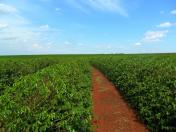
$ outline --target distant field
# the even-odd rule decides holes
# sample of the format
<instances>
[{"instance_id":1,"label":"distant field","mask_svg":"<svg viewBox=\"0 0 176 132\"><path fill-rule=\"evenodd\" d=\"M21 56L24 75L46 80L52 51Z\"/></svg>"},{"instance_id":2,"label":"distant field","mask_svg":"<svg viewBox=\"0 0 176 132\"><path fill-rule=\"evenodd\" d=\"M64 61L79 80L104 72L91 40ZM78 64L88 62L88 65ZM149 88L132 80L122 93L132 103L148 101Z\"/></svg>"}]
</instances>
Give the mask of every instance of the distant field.
<instances>
[{"instance_id":1,"label":"distant field","mask_svg":"<svg viewBox=\"0 0 176 132\"><path fill-rule=\"evenodd\" d=\"M28 56L4 56L0 57L0 129L3 129L11 131L32 131L36 130L43 131L92 131L91 121L92 119L92 100L91 96L92 80L91 75L92 67L95 67L105 74L110 81L117 87L131 107L135 109L141 121L144 122L151 131L165 131L172 132L176 131L176 54L150 54L126 55L121 54L119 55L62 55Z\"/></svg>"}]
</instances>

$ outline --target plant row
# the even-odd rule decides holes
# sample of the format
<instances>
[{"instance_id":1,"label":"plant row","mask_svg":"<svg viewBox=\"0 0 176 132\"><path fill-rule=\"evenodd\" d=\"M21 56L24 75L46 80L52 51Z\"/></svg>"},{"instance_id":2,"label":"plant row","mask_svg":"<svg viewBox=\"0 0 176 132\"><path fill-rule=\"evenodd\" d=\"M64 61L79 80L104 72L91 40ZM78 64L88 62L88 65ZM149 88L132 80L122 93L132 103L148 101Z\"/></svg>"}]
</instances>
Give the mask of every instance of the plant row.
<instances>
[{"instance_id":1,"label":"plant row","mask_svg":"<svg viewBox=\"0 0 176 132\"><path fill-rule=\"evenodd\" d=\"M35 131L89 131L91 127L90 123L91 119L91 108L92 104L91 99L91 88L90 65L85 61L73 62L67 62L60 64L53 65L38 71L36 73L25 76L20 77L19 79L15 80L14 84L10 87L10 86L4 90L4 94L0 96L0 128L9 131L27 131L25 132Z\"/></svg>"},{"instance_id":2,"label":"plant row","mask_svg":"<svg viewBox=\"0 0 176 132\"><path fill-rule=\"evenodd\" d=\"M120 56L101 56L93 59L92 64L103 72L115 85L132 107L136 109L139 117L144 123L146 123L149 129L154 132L164 131L175 132L176 130L176 55L122 55Z\"/></svg>"}]
</instances>

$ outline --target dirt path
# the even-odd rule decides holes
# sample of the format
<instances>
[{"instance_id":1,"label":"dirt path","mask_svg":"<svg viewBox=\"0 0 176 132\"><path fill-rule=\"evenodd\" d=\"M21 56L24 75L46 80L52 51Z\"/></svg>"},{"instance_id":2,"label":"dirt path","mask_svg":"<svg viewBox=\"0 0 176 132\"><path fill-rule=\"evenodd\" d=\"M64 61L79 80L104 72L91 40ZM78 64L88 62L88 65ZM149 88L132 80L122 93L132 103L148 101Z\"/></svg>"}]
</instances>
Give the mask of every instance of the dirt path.
<instances>
[{"instance_id":1,"label":"dirt path","mask_svg":"<svg viewBox=\"0 0 176 132\"><path fill-rule=\"evenodd\" d=\"M92 73L93 79L93 108L94 118L93 122L94 128L94 132L148 132L148 131L142 123L138 122L136 117L133 111L122 98L120 94L101 72L94 68Z\"/></svg>"}]
</instances>

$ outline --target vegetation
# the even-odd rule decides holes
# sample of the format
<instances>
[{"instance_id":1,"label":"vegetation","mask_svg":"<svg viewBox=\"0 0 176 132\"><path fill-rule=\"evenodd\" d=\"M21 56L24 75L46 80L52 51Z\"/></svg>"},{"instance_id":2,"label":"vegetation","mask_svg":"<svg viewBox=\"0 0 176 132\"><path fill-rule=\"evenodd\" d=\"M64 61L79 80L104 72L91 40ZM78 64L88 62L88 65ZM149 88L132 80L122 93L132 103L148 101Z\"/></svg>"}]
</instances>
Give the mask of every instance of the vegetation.
<instances>
[{"instance_id":1,"label":"vegetation","mask_svg":"<svg viewBox=\"0 0 176 132\"><path fill-rule=\"evenodd\" d=\"M47 58L43 59L42 58L24 57L8 57L10 58L2 57L4 58L0 58L0 95L2 94L6 86L12 86L14 82L14 80L20 77L25 75L34 73L41 69L46 67L54 63L55 61L52 59Z\"/></svg>"},{"instance_id":2,"label":"vegetation","mask_svg":"<svg viewBox=\"0 0 176 132\"><path fill-rule=\"evenodd\" d=\"M106 75L115 85L121 92L126 100L127 100L132 107L136 109L141 120L147 124L148 128L152 131L156 132L161 131L176 131L176 55L122 55L120 56L101 56L93 60L92 63Z\"/></svg>"},{"instance_id":3,"label":"vegetation","mask_svg":"<svg viewBox=\"0 0 176 132\"><path fill-rule=\"evenodd\" d=\"M176 54L157 54L155 55L85 55L45 56L32 56L0 57L0 123L0 127L10 131L81 131L91 131L91 109L92 105L91 92L91 65L95 66L103 72L114 84L128 102L137 112L139 117L148 127L152 132L165 131L172 132L176 131Z\"/></svg>"},{"instance_id":4,"label":"vegetation","mask_svg":"<svg viewBox=\"0 0 176 132\"><path fill-rule=\"evenodd\" d=\"M33 74L22 77L16 80L15 81L12 87L6 87L4 94L0 96L0 118L1 128L5 128L6 130L13 131L57 131L61 130L68 131L88 131L91 127L90 128L91 112L91 97L90 92L91 84L90 71L90 67L88 63L83 61L75 62L67 62L48 67Z\"/></svg>"}]
</instances>

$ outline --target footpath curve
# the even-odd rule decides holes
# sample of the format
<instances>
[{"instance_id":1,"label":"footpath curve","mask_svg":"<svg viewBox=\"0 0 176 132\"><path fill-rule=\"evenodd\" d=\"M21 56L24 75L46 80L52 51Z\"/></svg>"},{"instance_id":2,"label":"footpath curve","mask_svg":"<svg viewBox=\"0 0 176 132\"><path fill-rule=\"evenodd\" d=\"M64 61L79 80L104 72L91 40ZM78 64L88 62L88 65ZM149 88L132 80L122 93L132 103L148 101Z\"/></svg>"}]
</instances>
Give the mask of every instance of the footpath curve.
<instances>
[{"instance_id":1,"label":"footpath curve","mask_svg":"<svg viewBox=\"0 0 176 132\"><path fill-rule=\"evenodd\" d=\"M98 70L94 68L93 69L92 73L93 85L92 97L93 99L93 111L94 117L93 122L94 132L148 132L148 131L145 126L145 125L138 121L136 117L135 113L128 105L122 97L119 92L109 80Z\"/></svg>"}]
</instances>

